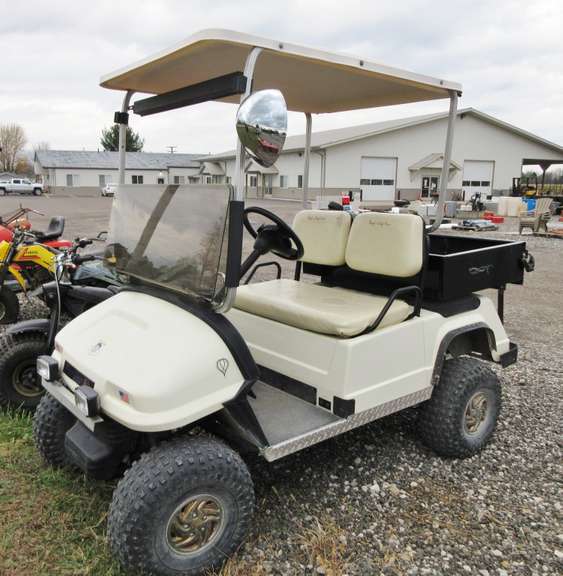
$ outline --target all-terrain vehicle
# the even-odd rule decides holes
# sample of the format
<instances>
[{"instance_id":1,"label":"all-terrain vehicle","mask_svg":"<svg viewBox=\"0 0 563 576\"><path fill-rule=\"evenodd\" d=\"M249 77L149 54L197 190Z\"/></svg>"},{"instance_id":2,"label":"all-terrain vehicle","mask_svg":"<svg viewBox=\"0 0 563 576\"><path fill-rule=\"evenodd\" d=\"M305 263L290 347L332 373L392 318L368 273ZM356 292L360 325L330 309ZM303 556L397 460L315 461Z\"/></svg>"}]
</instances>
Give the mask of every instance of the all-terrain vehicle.
<instances>
[{"instance_id":1,"label":"all-terrain vehicle","mask_svg":"<svg viewBox=\"0 0 563 576\"><path fill-rule=\"evenodd\" d=\"M440 455L464 458L481 450L492 435L501 408L500 382L484 360L507 366L516 361L517 347L509 340L497 310L489 298L472 292L497 287L501 312L505 284L522 282L524 266L531 265L523 244L434 234L417 215L367 212L354 217L346 211L302 210L291 225L262 207L244 208L245 154L264 166L273 165L285 142L287 109L307 114L304 184L307 188L312 113L324 113L443 98L451 100L443 167L449 167L459 84L386 67L361 59L221 30L199 32L180 45L101 79L103 87L126 91L121 110L114 118L120 125L120 184L112 207L107 262L130 279L122 291L67 324L57 336L53 355L40 357L37 368L48 394L43 397L34 419L35 442L45 461L54 466L73 466L101 479L125 472L115 490L108 521L108 538L115 555L132 574L199 574L224 562L240 545L250 525L255 505L252 477L240 454L253 451L271 462L398 411L418 405L420 438ZM240 98L235 185L124 186L124 139L129 109L142 116L210 100L237 102ZM241 276L252 274L261 256L271 253L296 263L293 277L240 285ZM443 173L434 229L441 223L448 177ZM254 237L253 252L241 264L243 228ZM133 92L154 94L130 103Z\"/></svg>"},{"instance_id":2,"label":"all-terrain vehicle","mask_svg":"<svg viewBox=\"0 0 563 576\"><path fill-rule=\"evenodd\" d=\"M73 318L118 292L119 288L119 278L105 267L101 266L99 256L92 254L80 254L79 250L94 243L94 239L84 238L77 238L69 250L63 250L54 256L55 260L53 279L35 289L31 294L44 302L50 309L49 317L24 320L9 326L0 337L0 409L34 411L45 391L35 368L38 356L52 352L56 333L60 326L61 317Z\"/></svg>"}]
</instances>

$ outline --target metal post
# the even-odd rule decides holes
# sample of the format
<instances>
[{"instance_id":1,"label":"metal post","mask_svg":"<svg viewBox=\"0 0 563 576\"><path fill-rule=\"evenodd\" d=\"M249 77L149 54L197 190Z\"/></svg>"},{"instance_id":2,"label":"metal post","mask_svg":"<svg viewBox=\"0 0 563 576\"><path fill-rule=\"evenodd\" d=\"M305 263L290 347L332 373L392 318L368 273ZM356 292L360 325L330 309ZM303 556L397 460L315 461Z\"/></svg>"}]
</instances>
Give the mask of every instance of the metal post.
<instances>
[{"instance_id":1,"label":"metal post","mask_svg":"<svg viewBox=\"0 0 563 576\"><path fill-rule=\"evenodd\" d=\"M303 208L307 208L308 200L309 178L310 154L311 141L312 121L312 117L310 112L305 113L306 121L306 138L304 152L304 162L303 185Z\"/></svg>"},{"instance_id":2,"label":"metal post","mask_svg":"<svg viewBox=\"0 0 563 576\"><path fill-rule=\"evenodd\" d=\"M457 105L458 95L456 91L450 91L450 102L446 140L440 183L440 190L438 202L436 206L436 214L434 222L429 231L435 231L440 225L443 218L446 196L453 141L454 127L457 111Z\"/></svg>"},{"instance_id":3,"label":"metal post","mask_svg":"<svg viewBox=\"0 0 563 576\"><path fill-rule=\"evenodd\" d=\"M245 169L244 165L245 161L245 152L239 137L237 140L235 170L235 184L234 199L244 201L244 183ZM245 92L241 97L241 102L252 93L252 89L254 70L257 59L263 48L254 47L247 57L244 70L244 75L247 80Z\"/></svg>"},{"instance_id":4,"label":"metal post","mask_svg":"<svg viewBox=\"0 0 563 576\"><path fill-rule=\"evenodd\" d=\"M126 151L126 138L127 124L119 123L119 161L118 184L121 185L125 184ZM134 93L133 91L127 91L123 99L121 110L122 113L128 113L131 98Z\"/></svg>"}]
</instances>

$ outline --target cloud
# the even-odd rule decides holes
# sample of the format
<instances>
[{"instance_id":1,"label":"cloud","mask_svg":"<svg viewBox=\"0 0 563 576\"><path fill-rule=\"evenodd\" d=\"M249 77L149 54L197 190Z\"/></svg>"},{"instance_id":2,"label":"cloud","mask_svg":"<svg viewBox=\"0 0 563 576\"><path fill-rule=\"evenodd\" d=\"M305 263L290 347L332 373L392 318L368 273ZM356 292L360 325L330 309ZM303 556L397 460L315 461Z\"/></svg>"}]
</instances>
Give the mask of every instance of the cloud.
<instances>
[{"instance_id":1,"label":"cloud","mask_svg":"<svg viewBox=\"0 0 563 576\"><path fill-rule=\"evenodd\" d=\"M559 30L563 17L563 4L559 0L521 1L384 0L290 1L274 4L262 1L138 0L106 1L60 0L48 4L38 0L28 0L3 9L0 24L0 52L3 56L0 79L0 122L17 122L25 128L29 142L48 141L53 148L97 149L102 128L112 123L113 112L120 106L120 94L99 88L99 76L178 42L199 29L223 27L331 50L343 51L394 66L461 82L465 88L461 106L472 106L559 143L563 143L563 45ZM167 145L176 145L181 152L216 152L235 146L234 120L235 106L217 103L209 103L148 118L132 118L132 125L145 137L147 150L164 151ZM445 109L446 102L434 102L315 117L313 129L323 129ZM303 132L305 124L301 115L290 115L290 133Z\"/></svg>"}]
</instances>

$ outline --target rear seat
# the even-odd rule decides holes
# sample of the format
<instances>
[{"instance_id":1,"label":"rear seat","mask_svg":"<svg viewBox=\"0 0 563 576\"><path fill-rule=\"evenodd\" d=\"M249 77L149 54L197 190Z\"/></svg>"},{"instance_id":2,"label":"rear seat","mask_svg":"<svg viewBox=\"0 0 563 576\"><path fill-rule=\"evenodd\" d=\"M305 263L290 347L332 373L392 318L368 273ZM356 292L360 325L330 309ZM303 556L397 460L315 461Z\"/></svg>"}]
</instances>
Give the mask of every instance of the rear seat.
<instances>
[{"instance_id":1,"label":"rear seat","mask_svg":"<svg viewBox=\"0 0 563 576\"><path fill-rule=\"evenodd\" d=\"M339 267L346 265L353 270L389 277L409 278L419 273L423 265L423 246L424 236L423 221L417 216L406 214L363 213L357 216L352 225L350 215L344 212L318 211L302 211L295 217L294 228L304 245L303 262ZM382 313L388 304L388 297L343 288L333 287L285 279L264 282L238 287L235 307L250 313L303 329L340 337L353 337L366 331L379 319L378 329L404 321L414 312L412 306L399 299L394 300L380 319Z\"/></svg>"}]
</instances>

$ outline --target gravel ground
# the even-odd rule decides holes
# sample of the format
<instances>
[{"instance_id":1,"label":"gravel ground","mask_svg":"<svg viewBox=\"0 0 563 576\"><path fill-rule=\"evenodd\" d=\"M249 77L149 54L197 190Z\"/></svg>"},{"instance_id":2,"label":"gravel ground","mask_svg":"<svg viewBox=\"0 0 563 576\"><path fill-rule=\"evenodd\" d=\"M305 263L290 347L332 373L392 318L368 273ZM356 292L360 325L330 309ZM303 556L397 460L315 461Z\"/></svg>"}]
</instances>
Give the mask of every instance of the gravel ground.
<instances>
[{"instance_id":1,"label":"gravel ground","mask_svg":"<svg viewBox=\"0 0 563 576\"><path fill-rule=\"evenodd\" d=\"M563 573L562 475L563 309L563 241L527 237L529 250L536 256L536 272L527 275L524 287L511 286L507 291L505 317L508 334L520 345L519 363L505 370L496 369L503 383L503 408L498 428L490 445L479 455L466 460L447 460L436 457L417 440L414 409L392 416L269 465L256 459L250 462L256 489L258 505L254 527L248 541L238 555L239 574L277 574L286 576L312 574L361 576L388 574L554 575ZM38 303L22 301L24 318L45 314L45 309ZM287 220L299 208L292 204L275 203ZM91 219L86 222L92 227L100 223Z\"/></svg>"}]
</instances>

